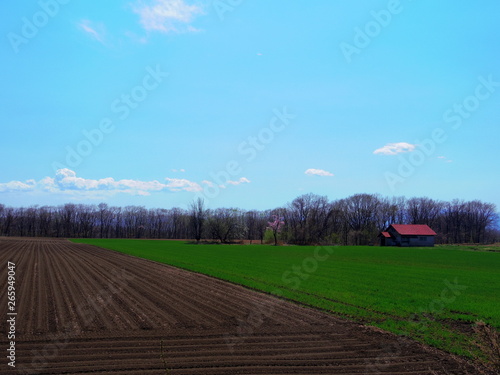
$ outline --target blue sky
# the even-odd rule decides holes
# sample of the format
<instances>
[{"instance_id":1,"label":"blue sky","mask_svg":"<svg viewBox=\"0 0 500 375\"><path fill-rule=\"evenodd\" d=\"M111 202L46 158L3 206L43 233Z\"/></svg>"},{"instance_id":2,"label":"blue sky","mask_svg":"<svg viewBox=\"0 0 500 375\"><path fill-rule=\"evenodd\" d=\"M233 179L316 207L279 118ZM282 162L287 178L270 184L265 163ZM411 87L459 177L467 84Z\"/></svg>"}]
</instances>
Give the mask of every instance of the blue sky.
<instances>
[{"instance_id":1,"label":"blue sky","mask_svg":"<svg viewBox=\"0 0 500 375\"><path fill-rule=\"evenodd\" d=\"M45 0L25 2L5 1L0 6L2 85L0 115L1 136L0 203L13 206L56 205L68 202L157 207L185 207L196 197L203 197L209 207L274 208L310 192L338 199L357 193L377 193L387 196L426 196L437 199L478 199L500 205L498 164L500 131L500 51L498 47L500 3L495 0L471 2L416 0L367 1L161 0L112 0L98 3L80 0Z\"/></svg>"}]
</instances>

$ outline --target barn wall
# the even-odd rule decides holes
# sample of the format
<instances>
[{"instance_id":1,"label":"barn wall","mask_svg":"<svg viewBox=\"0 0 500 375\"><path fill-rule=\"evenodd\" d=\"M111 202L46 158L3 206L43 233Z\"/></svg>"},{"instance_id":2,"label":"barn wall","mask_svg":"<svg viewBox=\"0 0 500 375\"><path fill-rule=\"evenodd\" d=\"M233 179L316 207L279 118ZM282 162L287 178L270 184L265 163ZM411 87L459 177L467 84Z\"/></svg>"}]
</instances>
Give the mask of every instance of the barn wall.
<instances>
[{"instance_id":1,"label":"barn wall","mask_svg":"<svg viewBox=\"0 0 500 375\"><path fill-rule=\"evenodd\" d=\"M403 236L407 238L402 240L402 245L404 246L425 247L430 247L434 246L434 236Z\"/></svg>"},{"instance_id":2,"label":"barn wall","mask_svg":"<svg viewBox=\"0 0 500 375\"><path fill-rule=\"evenodd\" d=\"M381 237L381 246L394 246L396 245L393 239L391 238L389 238Z\"/></svg>"}]
</instances>

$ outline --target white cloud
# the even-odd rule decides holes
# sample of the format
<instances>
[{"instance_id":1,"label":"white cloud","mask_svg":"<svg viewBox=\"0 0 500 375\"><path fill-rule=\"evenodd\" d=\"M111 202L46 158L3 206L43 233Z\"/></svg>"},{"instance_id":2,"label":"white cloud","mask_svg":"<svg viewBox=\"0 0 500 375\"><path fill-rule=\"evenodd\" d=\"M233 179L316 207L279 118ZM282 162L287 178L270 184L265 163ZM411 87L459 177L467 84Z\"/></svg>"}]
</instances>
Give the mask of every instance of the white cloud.
<instances>
[{"instance_id":1,"label":"white cloud","mask_svg":"<svg viewBox=\"0 0 500 375\"><path fill-rule=\"evenodd\" d=\"M143 1L139 1L132 10L140 16L140 22L146 31L156 31L164 33L168 33L173 32L177 33L184 32L193 32L200 31L190 25L196 16L203 13L202 8L196 5L189 5L183 0L154 0L147 5Z\"/></svg>"},{"instance_id":2,"label":"white cloud","mask_svg":"<svg viewBox=\"0 0 500 375\"><path fill-rule=\"evenodd\" d=\"M325 176L334 176L332 173L324 170L318 169L307 169L305 172L306 175L310 175Z\"/></svg>"},{"instance_id":3,"label":"white cloud","mask_svg":"<svg viewBox=\"0 0 500 375\"><path fill-rule=\"evenodd\" d=\"M241 177L241 178L235 181L234 180L230 180L226 181L226 185L227 184L235 186L245 183L249 183L251 182L248 178L244 177ZM217 185L213 182L209 180L203 180L201 183L211 187L215 186ZM223 189L227 188L227 186L223 184L219 184L218 187Z\"/></svg>"},{"instance_id":4,"label":"white cloud","mask_svg":"<svg viewBox=\"0 0 500 375\"><path fill-rule=\"evenodd\" d=\"M198 183L192 182L186 179L180 179L166 178L166 181L168 181L168 184L166 185L170 190L175 191L183 191L181 190L192 192L200 191L203 189L202 188Z\"/></svg>"},{"instance_id":5,"label":"white cloud","mask_svg":"<svg viewBox=\"0 0 500 375\"><path fill-rule=\"evenodd\" d=\"M235 185L239 185L243 183L250 183L250 180L246 179L248 178L242 177L239 180L235 181L230 181L232 180L227 181L228 184Z\"/></svg>"},{"instance_id":6,"label":"white cloud","mask_svg":"<svg viewBox=\"0 0 500 375\"><path fill-rule=\"evenodd\" d=\"M13 181L6 183L0 183L0 192L23 192L30 191L34 190L36 183L34 185L32 180L30 180L25 183L18 181Z\"/></svg>"},{"instance_id":7,"label":"white cloud","mask_svg":"<svg viewBox=\"0 0 500 375\"><path fill-rule=\"evenodd\" d=\"M84 19L85 20L80 21L78 25L83 31L89 35L94 39L102 43L104 43L105 28L102 24L94 24L92 21Z\"/></svg>"},{"instance_id":8,"label":"white cloud","mask_svg":"<svg viewBox=\"0 0 500 375\"><path fill-rule=\"evenodd\" d=\"M97 191L117 193L127 193L133 195L148 195L152 192L165 190L169 186L156 181L146 181L123 179L118 181L111 177L96 180L77 177L74 171L67 169L61 169L56 172L56 177L52 179L48 177L40 181L39 185L46 190L57 192L80 191L80 192Z\"/></svg>"},{"instance_id":9,"label":"white cloud","mask_svg":"<svg viewBox=\"0 0 500 375\"><path fill-rule=\"evenodd\" d=\"M77 197L107 196L119 193L144 196L156 192L168 191L173 192L198 192L204 189L199 183L191 181L187 179L173 178L166 177L163 183L157 180L149 181L145 181L128 179L116 180L111 177L99 179L89 179L78 177L75 171L66 168L57 170L55 177L46 177L38 181L32 180L28 180L24 182L18 181L13 181L5 183L0 183L0 193L25 192L30 192L34 191L50 193L70 195ZM234 186L250 182L247 178L243 177L236 181L228 181L226 183ZM205 180L200 183L210 186L214 186L213 182Z\"/></svg>"},{"instance_id":10,"label":"white cloud","mask_svg":"<svg viewBox=\"0 0 500 375\"><path fill-rule=\"evenodd\" d=\"M416 145L411 144L404 142L400 142L398 143L389 143L382 147L382 148L377 149L372 153L376 154L391 155L396 155L400 153L415 151Z\"/></svg>"}]
</instances>

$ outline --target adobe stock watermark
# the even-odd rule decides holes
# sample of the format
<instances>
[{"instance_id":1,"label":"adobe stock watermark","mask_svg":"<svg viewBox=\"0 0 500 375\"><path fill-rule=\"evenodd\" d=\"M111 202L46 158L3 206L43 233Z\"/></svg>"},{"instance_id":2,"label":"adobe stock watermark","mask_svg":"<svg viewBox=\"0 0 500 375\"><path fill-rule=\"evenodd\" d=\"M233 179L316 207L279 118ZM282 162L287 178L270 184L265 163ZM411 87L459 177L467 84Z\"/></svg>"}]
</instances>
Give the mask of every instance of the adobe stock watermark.
<instances>
[{"instance_id":1,"label":"adobe stock watermark","mask_svg":"<svg viewBox=\"0 0 500 375\"><path fill-rule=\"evenodd\" d=\"M71 0L39 0L37 4L41 8L30 17L23 17L21 20L20 32L10 32L7 34L7 38L14 52L18 54L22 45L28 44L30 40L36 37L43 28L48 24L50 20L58 15L61 9L61 5L67 5Z\"/></svg>"},{"instance_id":2,"label":"adobe stock watermark","mask_svg":"<svg viewBox=\"0 0 500 375\"><path fill-rule=\"evenodd\" d=\"M263 303L254 302L254 305L245 319L238 319L238 323L235 334L225 334L224 339L231 353L233 353L236 346L243 343L248 338L254 334L257 329L262 326L264 320L272 317L277 308L284 303L284 299L272 298ZM290 270L285 271L282 275L282 280L289 290L297 290L303 281L308 279L312 274L316 272L322 262L326 261L334 252L335 246L317 246L314 250L311 256L304 258L300 265L293 265ZM283 297L283 291L278 288L271 291L271 295L278 297Z\"/></svg>"},{"instance_id":3,"label":"adobe stock watermark","mask_svg":"<svg viewBox=\"0 0 500 375\"><path fill-rule=\"evenodd\" d=\"M404 8L400 0L389 0L385 9L379 10L378 11L374 10L370 11L371 19L362 27L355 27L352 43L341 42L339 46L347 63L351 63L353 59L353 55L360 55L372 42L376 38L390 25L394 18L396 16L403 12ZM406 0L410 2L413 0Z\"/></svg>"},{"instance_id":4,"label":"adobe stock watermark","mask_svg":"<svg viewBox=\"0 0 500 375\"><path fill-rule=\"evenodd\" d=\"M204 181L204 188L200 191L196 192L197 198L208 200L216 198L227 183L231 183L231 179L237 177L242 173L244 164L252 162L257 158L258 154L264 151L274 140L277 134L282 132L290 125L291 121L296 118L296 115L289 113L287 107L283 107L281 110L277 109L273 109L273 115L268 125L260 129L256 135L250 136L244 141L237 146L237 152L244 159L243 161L231 160L227 162L225 168L217 172L210 172L210 180Z\"/></svg>"},{"instance_id":5,"label":"adobe stock watermark","mask_svg":"<svg viewBox=\"0 0 500 375\"><path fill-rule=\"evenodd\" d=\"M418 167L422 166L426 160L435 153L439 145L447 141L449 137L450 129L443 127L437 127L432 130L430 136L422 140L415 140L417 147L412 151L407 154L398 156L399 162L396 173L388 171L384 173L385 180L393 193L398 185L403 183L414 174ZM492 97L500 86L500 81L496 81L491 73L487 78L480 76L477 79L478 82L473 93L451 107L444 112L442 118L445 124L451 125L451 129L456 131L461 128L465 121L471 118L473 114L481 108L481 104Z\"/></svg>"},{"instance_id":6,"label":"adobe stock watermark","mask_svg":"<svg viewBox=\"0 0 500 375\"><path fill-rule=\"evenodd\" d=\"M445 286L442 290L438 298L433 299L429 304L420 308L418 313L411 314L409 318L413 329L423 334L429 329L429 324L435 315L443 312L445 307L453 303L469 286L458 284L458 277L452 282L446 279L443 282ZM413 344L413 341L405 336L408 335L408 332L404 332L392 343L386 346L381 354L371 361L365 360L366 363L365 374L381 374L386 372L389 366L394 365L390 361L403 355L403 347Z\"/></svg>"},{"instance_id":7,"label":"adobe stock watermark","mask_svg":"<svg viewBox=\"0 0 500 375\"><path fill-rule=\"evenodd\" d=\"M213 0L212 2L212 6L217 14L220 21L224 21L225 17L225 13L232 12L243 3L244 0Z\"/></svg>"},{"instance_id":8,"label":"adobe stock watermark","mask_svg":"<svg viewBox=\"0 0 500 375\"><path fill-rule=\"evenodd\" d=\"M163 81L169 74L162 71L159 65L154 68L147 66L146 73L141 80L141 82L130 90L111 102L110 107L110 112L114 115L101 118L97 127L90 130L82 130L83 138L74 146L66 146L66 151L65 164L58 162L52 163L52 167L55 171L66 168L75 168L83 162L84 158L89 156L95 148L102 144L106 136L109 136L116 128L116 123L119 121L123 122L130 116L131 112L139 107L149 96L151 92L158 88Z\"/></svg>"}]
</instances>

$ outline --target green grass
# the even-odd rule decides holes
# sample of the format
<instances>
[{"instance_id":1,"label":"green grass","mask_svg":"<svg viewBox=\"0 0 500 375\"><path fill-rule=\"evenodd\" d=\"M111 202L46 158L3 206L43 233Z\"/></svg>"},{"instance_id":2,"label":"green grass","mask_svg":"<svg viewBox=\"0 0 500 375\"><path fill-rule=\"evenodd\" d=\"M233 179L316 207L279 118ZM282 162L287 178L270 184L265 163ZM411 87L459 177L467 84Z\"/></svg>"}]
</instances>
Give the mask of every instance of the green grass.
<instances>
[{"instance_id":1,"label":"green grass","mask_svg":"<svg viewBox=\"0 0 500 375\"><path fill-rule=\"evenodd\" d=\"M495 328L500 329L500 313L498 294L500 287L500 252L475 251L457 246L442 246L433 248L345 247L326 247L319 250L315 247L251 245L199 245L178 241L85 239L73 241L90 244L198 272L273 294L358 322L379 327L397 334L407 336L453 353L474 358L482 356L473 344L472 324L480 319Z\"/></svg>"}]
</instances>

